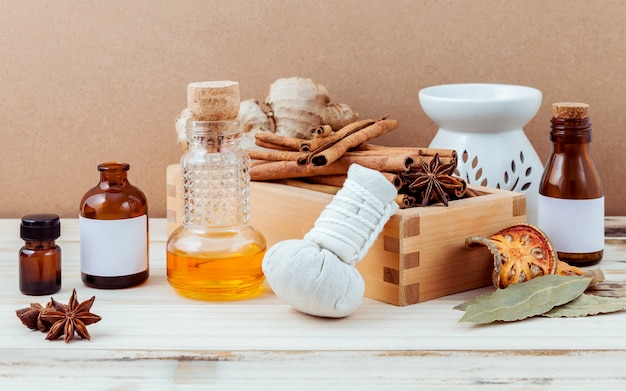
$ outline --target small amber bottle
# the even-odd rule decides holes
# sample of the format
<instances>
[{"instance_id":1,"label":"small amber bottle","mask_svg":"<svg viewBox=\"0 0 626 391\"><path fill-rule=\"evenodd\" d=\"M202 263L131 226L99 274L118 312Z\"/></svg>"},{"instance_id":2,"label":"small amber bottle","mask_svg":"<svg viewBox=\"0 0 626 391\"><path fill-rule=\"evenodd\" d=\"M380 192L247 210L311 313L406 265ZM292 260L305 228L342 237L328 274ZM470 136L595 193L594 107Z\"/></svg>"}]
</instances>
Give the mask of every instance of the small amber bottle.
<instances>
[{"instance_id":1,"label":"small amber bottle","mask_svg":"<svg viewBox=\"0 0 626 391\"><path fill-rule=\"evenodd\" d=\"M143 192L127 180L129 165L125 163L107 162L99 165L100 182L86 193L81 200L79 217L80 231L80 244L81 278L86 285L94 288L115 289L130 287L145 282L149 275L148 244L148 209L147 200Z\"/></svg>"},{"instance_id":2,"label":"small amber bottle","mask_svg":"<svg viewBox=\"0 0 626 391\"><path fill-rule=\"evenodd\" d=\"M32 214L24 216L21 221L20 237L26 242L19 252L19 288L22 293L28 295L45 295L54 293L60 290L61 286L61 248L55 244L55 240L60 237L60 220L58 214Z\"/></svg>"},{"instance_id":3,"label":"small amber bottle","mask_svg":"<svg viewBox=\"0 0 626 391\"><path fill-rule=\"evenodd\" d=\"M576 266L589 266L601 261L604 248L604 196L602 183L590 152L590 145L592 138L592 132L588 105L584 103L565 103L554 103L550 137L552 144L552 151L547 162L540 184L538 210L538 225L548 236L557 251L559 259Z\"/></svg>"}]
</instances>

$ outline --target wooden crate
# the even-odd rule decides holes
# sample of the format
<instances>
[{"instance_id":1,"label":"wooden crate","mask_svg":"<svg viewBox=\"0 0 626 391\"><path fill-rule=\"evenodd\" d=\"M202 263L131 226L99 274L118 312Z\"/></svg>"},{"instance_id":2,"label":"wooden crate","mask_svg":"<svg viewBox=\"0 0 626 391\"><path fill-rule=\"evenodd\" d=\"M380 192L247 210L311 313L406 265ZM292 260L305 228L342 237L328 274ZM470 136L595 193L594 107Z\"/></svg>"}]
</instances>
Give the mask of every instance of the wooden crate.
<instances>
[{"instance_id":1,"label":"wooden crate","mask_svg":"<svg viewBox=\"0 0 626 391\"><path fill-rule=\"evenodd\" d=\"M526 221L526 203L524 194L476 186L469 186L484 195L450 202L448 208L441 205L400 210L393 215L363 260L356 265L364 278L366 286L366 297L394 305L405 306L491 284L493 259L486 248L469 250L464 247L464 238L477 234L487 236L511 224ZM282 240L302 238L311 228L324 207L332 200L332 195L296 187L272 183L251 182L252 225L262 231L270 246ZM175 197L176 183L168 177L168 206L168 218L176 215L174 203L180 204L180 199ZM174 227L179 223L173 220L170 227Z\"/></svg>"}]
</instances>

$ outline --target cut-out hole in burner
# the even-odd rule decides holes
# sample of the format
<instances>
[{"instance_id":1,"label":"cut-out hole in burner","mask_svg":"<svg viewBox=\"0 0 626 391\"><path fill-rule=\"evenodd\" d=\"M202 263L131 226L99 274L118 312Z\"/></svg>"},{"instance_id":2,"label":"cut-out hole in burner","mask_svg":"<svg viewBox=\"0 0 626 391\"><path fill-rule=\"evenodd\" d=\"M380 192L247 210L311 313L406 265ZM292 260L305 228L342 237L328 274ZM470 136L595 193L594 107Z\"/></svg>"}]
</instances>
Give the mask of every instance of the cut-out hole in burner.
<instances>
[{"instance_id":1,"label":"cut-out hole in burner","mask_svg":"<svg viewBox=\"0 0 626 391\"><path fill-rule=\"evenodd\" d=\"M479 181L482 176L483 172L482 168L479 168L476 172L475 176L475 180L478 181Z\"/></svg>"},{"instance_id":2,"label":"cut-out hole in burner","mask_svg":"<svg viewBox=\"0 0 626 391\"><path fill-rule=\"evenodd\" d=\"M469 154L468 154L467 150L464 150L461 157L463 163L467 163L469 158Z\"/></svg>"}]
</instances>

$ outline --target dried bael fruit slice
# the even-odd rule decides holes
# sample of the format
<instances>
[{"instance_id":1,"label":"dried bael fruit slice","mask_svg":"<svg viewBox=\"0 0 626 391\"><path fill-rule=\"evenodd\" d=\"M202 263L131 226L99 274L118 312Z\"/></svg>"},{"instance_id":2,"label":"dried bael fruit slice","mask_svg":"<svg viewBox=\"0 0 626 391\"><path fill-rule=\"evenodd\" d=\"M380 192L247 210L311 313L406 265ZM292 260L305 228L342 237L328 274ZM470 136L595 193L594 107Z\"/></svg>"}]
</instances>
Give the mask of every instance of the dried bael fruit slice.
<instances>
[{"instance_id":1,"label":"dried bael fruit slice","mask_svg":"<svg viewBox=\"0 0 626 391\"><path fill-rule=\"evenodd\" d=\"M493 285L498 288L505 288L509 285L530 280L536 277L550 274L588 276L595 281L604 280L600 269L589 272L558 260L557 253L546 235L539 229L531 224L519 223L504 229L489 237L473 236L466 238L465 243L466 247L471 248L481 244L488 247L494 258Z\"/></svg>"}]
</instances>

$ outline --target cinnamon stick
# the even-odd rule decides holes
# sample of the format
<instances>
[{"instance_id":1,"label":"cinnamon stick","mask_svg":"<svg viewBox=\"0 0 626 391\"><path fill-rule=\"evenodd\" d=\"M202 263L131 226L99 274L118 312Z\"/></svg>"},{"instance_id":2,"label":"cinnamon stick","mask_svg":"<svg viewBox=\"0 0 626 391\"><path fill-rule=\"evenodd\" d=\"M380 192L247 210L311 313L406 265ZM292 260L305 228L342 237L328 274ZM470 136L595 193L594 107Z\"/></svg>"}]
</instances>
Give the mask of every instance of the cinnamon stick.
<instances>
[{"instance_id":1,"label":"cinnamon stick","mask_svg":"<svg viewBox=\"0 0 626 391\"><path fill-rule=\"evenodd\" d=\"M414 161L413 165L419 165L420 159L422 159L428 165L435 155L431 153L437 150L434 149L426 149L415 147L379 147L381 148L363 149L351 149L342 156L377 156L400 155L411 157ZM452 162L456 162L456 153L452 150L442 150L445 154L439 156L442 164L447 164Z\"/></svg>"},{"instance_id":2,"label":"cinnamon stick","mask_svg":"<svg viewBox=\"0 0 626 391\"><path fill-rule=\"evenodd\" d=\"M347 177L347 174L339 174L335 175L320 175L312 176L305 178L307 182L323 185L335 186L342 187Z\"/></svg>"},{"instance_id":3,"label":"cinnamon stick","mask_svg":"<svg viewBox=\"0 0 626 391\"><path fill-rule=\"evenodd\" d=\"M397 155L386 155L382 156L347 156L339 158L336 162L340 161L349 164L355 163L365 167L377 170L383 172L401 172L408 171L414 163L413 159L409 156ZM323 168L325 166L314 166Z\"/></svg>"},{"instance_id":4,"label":"cinnamon stick","mask_svg":"<svg viewBox=\"0 0 626 391\"><path fill-rule=\"evenodd\" d=\"M306 160L317 166L323 166L334 162L350 149L368 140L381 136L396 128L399 123L395 120L381 120L371 125L349 134L337 141L331 145L325 145L317 150L312 151L310 157Z\"/></svg>"},{"instance_id":5,"label":"cinnamon stick","mask_svg":"<svg viewBox=\"0 0 626 391\"><path fill-rule=\"evenodd\" d=\"M343 174L339 174L337 175L320 175L312 176L304 178L307 182L326 185L337 186L342 187L348 175ZM402 181L399 175L393 173L385 172L380 172L398 191L402 186Z\"/></svg>"},{"instance_id":6,"label":"cinnamon stick","mask_svg":"<svg viewBox=\"0 0 626 391\"><path fill-rule=\"evenodd\" d=\"M474 197L483 195L487 193L485 193L469 187L466 187L464 196L468 198L470 197Z\"/></svg>"},{"instance_id":7,"label":"cinnamon stick","mask_svg":"<svg viewBox=\"0 0 626 391\"><path fill-rule=\"evenodd\" d=\"M290 178L296 178L313 176L318 175L325 175L346 174L350 165L338 163L324 167L308 166L299 165L296 161L275 161L251 166L250 171L250 180L263 181Z\"/></svg>"},{"instance_id":8,"label":"cinnamon stick","mask_svg":"<svg viewBox=\"0 0 626 391\"><path fill-rule=\"evenodd\" d=\"M398 152L402 151L407 154L417 154L420 156L434 156L438 153L440 158L449 157L447 158L457 157L457 152L453 149L424 148L418 147L408 147L386 146L379 145L368 143L362 143L351 150L353 151L357 151L365 153L365 151L374 151L366 153L374 153L377 151L381 152L392 151Z\"/></svg>"},{"instance_id":9,"label":"cinnamon stick","mask_svg":"<svg viewBox=\"0 0 626 391\"><path fill-rule=\"evenodd\" d=\"M395 197L395 201L401 209L405 209L413 207L417 204L416 198L408 195L400 193Z\"/></svg>"},{"instance_id":10,"label":"cinnamon stick","mask_svg":"<svg viewBox=\"0 0 626 391\"><path fill-rule=\"evenodd\" d=\"M351 164L356 163L362 166L382 172L396 172L407 171L412 161L412 159L398 155L394 156L355 156L343 157L331 164L325 166L301 165L294 161L276 161L252 165L250 171L251 180L256 180L260 181L287 178L292 178L307 177L319 175L329 175L346 174Z\"/></svg>"},{"instance_id":11,"label":"cinnamon stick","mask_svg":"<svg viewBox=\"0 0 626 391\"><path fill-rule=\"evenodd\" d=\"M402 185L403 185L402 180L398 174L396 174L388 172L381 172L381 173L396 189L397 190L401 189Z\"/></svg>"},{"instance_id":12,"label":"cinnamon stick","mask_svg":"<svg viewBox=\"0 0 626 391\"><path fill-rule=\"evenodd\" d=\"M251 159L250 163L250 167L254 167L255 166L269 163L271 161L261 160L257 160Z\"/></svg>"},{"instance_id":13,"label":"cinnamon stick","mask_svg":"<svg viewBox=\"0 0 626 391\"><path fill-rule=\"evenodd\" d=\"M302 153L297 151L273 150L246 150L247 153L251 159L260 160L273 161L288 160L292 160L296 161L300 157L302 156Z\"/></svg>"},{"instance_id":14,"label":"cinnamon stick","mask_svg":"<svg viewBox=\"0 0 626 391\"><path fill-rule=\"evenodd\" d=\"M420 161L423 160L426 165L430 164L430 163L434 158L434 156L410 156L415 160L411 167L421 167L421 165ZM455 163L457 162L456 158L445 157L443 158L440 157L439 159L442 165L443 164Z\"/></svg>"},{"instance_id":15,"label":"cinnamon stick","mask_svg":"<svg viewBox=\"0 0 626 391\"><path fill-rule=\"evenodd\" d=\"M315 150L328 144L329 145L336 142L346 136L354 132L369 126L377 122L371 119L367 119L353 122L345 126L336 132L326 137L316 138L309 140L301 140L300 147L300 151L307 152Z\"/></svg>"},{"instance_id":16,"label":"cinnamon stick","mask_svg":"<svg viewBox=\"0 0 626 391\"><path fill-rule=\"evenodd\" d=\"M283 145L279 145L270 143L257 139L255 141L255 145L256 145L263 148L275 150L294 151L294 149Z\"/></svg>"},{"instance_id":17,"label":"cinnamon stick","mask_svg":"<svg viewBox=\"0 0 626 391\"><path fill-rule=\"evenodd\" d=\"M296 151L300 150L300 146L302 139L294 137L289 137L280 135L273 133L257 133L255 135L257 146L259 140L265 143L272 144L280 146L287 147L292 150Z\"/></svg>"},{"instance_id":18,"label":"cinnamon stick","mask_svg":"<svg viewBox=\"0 0 626 391\"><path fill-rule=\"evenodd\" d=\"M332 133L332 127L329 125L322 125L312 130L312 134L314 138L324 138L331 135Z\"/></svg>"}]
</instances>

